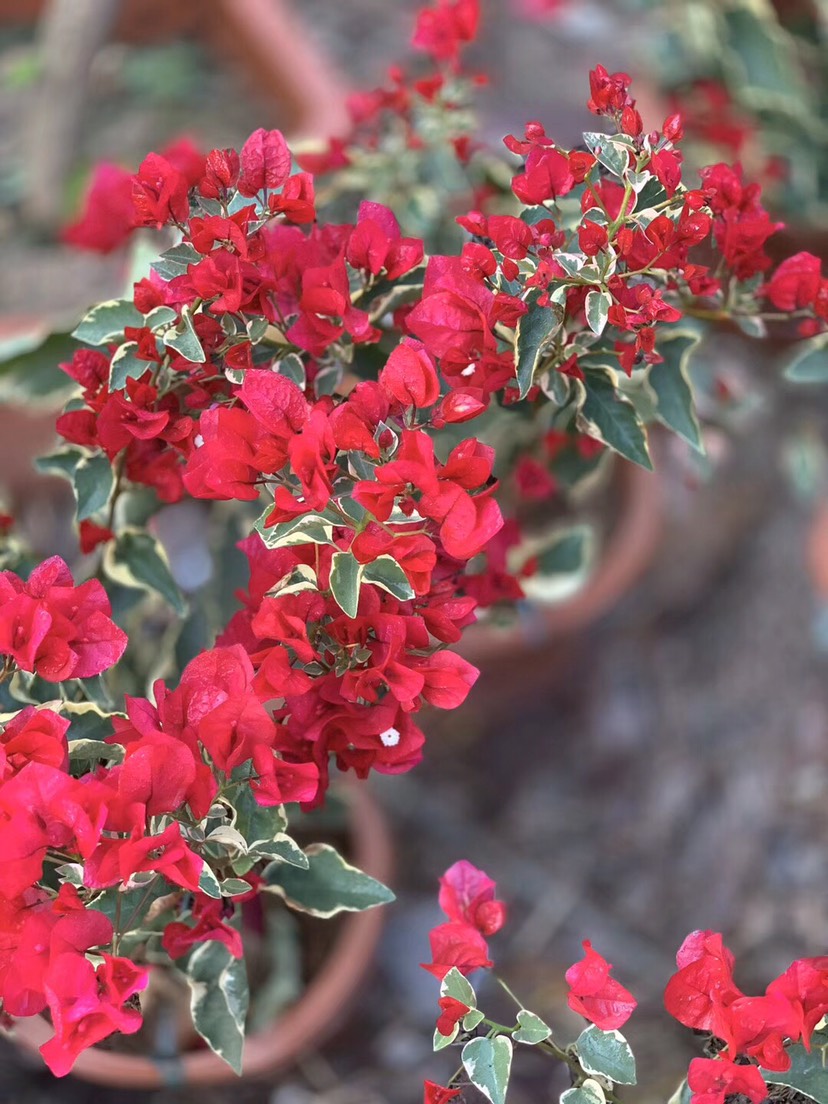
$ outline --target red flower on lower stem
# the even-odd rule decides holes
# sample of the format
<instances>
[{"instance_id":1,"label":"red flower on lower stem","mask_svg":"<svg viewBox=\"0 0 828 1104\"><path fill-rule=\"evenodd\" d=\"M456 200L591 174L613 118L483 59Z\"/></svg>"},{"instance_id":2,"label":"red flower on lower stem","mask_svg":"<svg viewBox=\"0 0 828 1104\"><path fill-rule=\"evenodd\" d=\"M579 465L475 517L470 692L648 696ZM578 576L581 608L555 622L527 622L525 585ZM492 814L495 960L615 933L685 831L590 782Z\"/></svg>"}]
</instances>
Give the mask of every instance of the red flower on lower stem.
<instances>
[{"instance_id":1,"label":"red flower on lower stem","mask_svg":"<svg viewBox=\"0 0 828 1104\"><path fill-rule=\"evenodd\" d=\"M693 1104L723 1104L726 1097L735 1094L745 1096L755 1104L759 1104L768 1097L768 1089L757 1066L739 1064L719 1058L714 1059L696 1058L690 1064L688 1075L688 1085L693 1094Z\"/></svg>"},{"instance_id":2,"label":"red flower on lower stem","mask_svg":"<svg viewBox=\"0 0 828 1104\"><path fill-rule=\"evenodd\" d=\"M446 1102L456 1097L460 1094L460 1089L454 1089L443 1086L427 1080L424 1083L424 1104L446 1104Z\"/></svg>"},{"instance_id":3,"label":"red flower on lower stem","mask_svg":"<svg viewBox=\"0 0 828 1104\"><path fill-rule=\"evenodd\" d=\"M576 963L568 969L565 976L570 989L568 1000L569 1007L583 1015L604 1032L619 1028L625 1023L637 1006L637 1001L618 981L610 977L611 964L592 948L590 941L584 940L582 945L585 953L584 959Z\"/></svg>"}]
</instances>

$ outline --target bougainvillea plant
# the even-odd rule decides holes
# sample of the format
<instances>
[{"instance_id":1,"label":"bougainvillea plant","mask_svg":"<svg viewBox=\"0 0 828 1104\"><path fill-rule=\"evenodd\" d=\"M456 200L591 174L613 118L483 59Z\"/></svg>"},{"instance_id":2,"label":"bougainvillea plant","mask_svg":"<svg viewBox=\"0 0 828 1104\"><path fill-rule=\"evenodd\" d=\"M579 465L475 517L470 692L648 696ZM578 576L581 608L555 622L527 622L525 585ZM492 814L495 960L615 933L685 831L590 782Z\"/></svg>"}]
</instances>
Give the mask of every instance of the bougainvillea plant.
<instances>
[{"instance_id":1,"label":"bougainvillea plant","mask_svg":"<svg viewBox=\"0 0 828 1104\"><path fill-rule=\"evenodd\" d=\"M454 254L427 251L385 205L366 195L350 221L332 221L317 205L314 177L297 166L281 133L257 129L239 150L183 147L149 155L129 180L129 205L97 188L84 224L102 243L146 227L167 237L160 255L124 298L94 306L74 332L79 347L61 367L75 389L56 425L64 445L41 465L72 480L87 579L79 584L57 556L25 571L8 543L0 618L4 718L0 744L0 993L6 1018L48 1014L55 1031L42 1053L53 1072L66 1074L81 1051L112 1034L137 1031L149 966L163 960L192 980L194 1025L218 1054L241 1070L247 990L239 906L269 893L319 915L385 903L392 895L324 844L301 848L294 838L304 813L324 802L332 772L408 772L424 754L420 710L460 706L479 674L456 648L480 609L521 596L528 560L511 572L506 552L519 541L516 521L504 522L492 440L502 442L508 476L528 498L548 498L565 463L595 464L610 451L649 467L647 424L658 419L700 448L701 440L684 363L704 320L793 314L807 333L826 331L828 286L807 256L793 257L772 274L763 246L776 227L738 171L720 163L683 183L678 115L645 131L625 73L591 72L589 107L607 129L586 134L584 149L562 150L535 121L507 140L512 186L458 217L466 238ZM476 0L443 1L419 15L414 42L434 58L437 72L362 104L354 139L379 146L389 114L415 148L414 106L452 110L452 83L462 78L461 51L477 31ZM462 970L489 965L486 939L504 920L488 880L469 871L443 885L448 923L435 935L433 973L446 974L441 1038L472 1022ZM227 578L186 599L159 537L166 507L185 499L201 502L221 540L238 537L248 579L226 624ZM576 1006L609 1032L632 1001L589 945L569 979ZM498 1032L465 1046L505 1054L510 1040ZM528 1014L519 1031L550 1048L543 1024ZM728 1025L733 1054L758 1044Z\"/></svg>"},{"instance_id":2,"label":"bougainvillea plant","mask_svg":"<svg viewBox=\"0 0 828 1104\"><path fill-rule=\"evenodd\" d=\"M618 1099L618 1087L636 1085L636 1063L631 1047L620 1030L638 1006L635 997L611 975L612 965L584 939L583 957L566 971L568 1007L589 1021L576 1040L565 1044L539 1015L525 1007L501 977L491 975L517 1007L513 1022L501 1023L484 1014L468 974L493 969L487 941L506 921L505 905L496 899L496 885L485 873L463 859L449 868L441 879L440 904L449 921L430 932L433 961L423 966L440 980L439 1014L434 1035L434 1051L460 1046L460 1067L445 1085L426 1080L423 1104L440 1104L463 1095L471 1085L493 1104L505 1102L515 1050L530 1046L565 1065L572 1085L560 1095L561 1104L605 1104ZM768 985L763 995L751 996L741 991L734 978L735 959L718 932L696 930L686 937L676 956L677 971L667 982L663 1001L669 1014L704 1037L704 1055L691 1060L687 1076L671 1099L678 1104L724 1104L725 1099L746 1099L758 1104L777 1092L780 1099L826 1100L826 1076L822 1055L828 1042L825 1026L828 1009L828 956L797 960Z\"/></svg>"}]
</instances>

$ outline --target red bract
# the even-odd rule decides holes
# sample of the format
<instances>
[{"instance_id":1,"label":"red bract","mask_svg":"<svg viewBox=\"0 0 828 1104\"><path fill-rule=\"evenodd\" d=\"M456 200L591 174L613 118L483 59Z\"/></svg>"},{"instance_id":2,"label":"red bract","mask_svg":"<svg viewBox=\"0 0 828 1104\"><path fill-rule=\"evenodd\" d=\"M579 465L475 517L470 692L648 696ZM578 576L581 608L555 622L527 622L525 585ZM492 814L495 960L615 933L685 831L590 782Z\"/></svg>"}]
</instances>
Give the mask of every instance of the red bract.
<instances>
[{"instance_id":1,"label":"red bract","mask_svg":"<svg viewBox=\"0 0 828 1104\"><path fill-rule=\"evenodd\" d=\"M445 1104L460 1094L460 1089L451 1089L440 1085L430 1081L424 1081L424 1100L423 1104Z\"/></svg>"},{"instance_id":2,"label":"red bract","mask_svg":"<svg viewBox=\"0 0 828 1104\"><path fill-rule=\"evenodd\" d=\"M62 233L63 240L72 246L108 254L128 240L136 226L135 208L133 204L133 175L129 171L109 162L101 162L95 167L84 198L82 211L77 220L65 227Z\"/></svg>"},{"instance_id":3,"label":"red bract","mask_svg":"<svg viewBox=\"0 0 828 1104\"><path fill-rule=\"evenodd\" d=\"M626 1022L637 1006L637 1001L618 981L609 976L612 966L597 952L592 948L590 941L583 940L584 958L567 969L565 977L569 986L568 1003L570 1008L584 1016L602 1030L607 1031L619 1028Z\"/></svg>"},{"instance_id":4,"label":"red bract","mask_svg":"<svg viewBox=\"0 0 828 1104\"><path fill-rule=\"evenodd\" d=\"M393 399L405 406L414 406L421 408L434 405L439 397L439 382L432 358L428 354L420 341L415 341L411 338L406 338L394 349L380 374L380 387Z\"/></svg>"},{"instance_id":5,"label":"red bract","mask_svg":"<svg viewBox=\"0 0 828 1104\"><path fill-rule=\"evenodd\" d=\"M0 735L0 781L23 769L30 762L42 763L65 770L68 754L66 734L70 721L49 709L40 709L30 706L19 711L5 726Z\"/></svg>"},{"instance_id":6,"label":"red bract","mask_svg":"<svg viewBox=\"0 0 828 1104\"><path fill-rule=\"evenodd\" d=\"M244 144L240 153L240 163L241 169L238 181L238 187L241 195L252 197L265 190L272 190L280 188L290 175L291 163L291 155L282 133L277 130L266 131L261 127L252 133Z\"/></svg>"},{"instance_id":7,"label":"red bract","mask_svg":"<svg viewBox=\"0 0 828 1104\"><path fill-rule=\"evenodd\" d=\"M505 922L506 912L504 903L495 899L496 883L482 871L466 860L460 860L448 869L440 879L439 905L450 921L469 924L476 928L486 937L498 932Z\"/></svg>"},{"instance_id":8,"label":"red bract","mask_svg":"<svg viewBox=\"0 0 828 1104\"><path fill-rule=\"evenodd\" d=\"M477 34L480 13L479 0L438 0L437 8L423 8L418 14L412 42L414 46L431 54L436 60L450 62L456 69L459 65L459 59L463 47L474 40Z\"/></svg>"},{"instance_id":9,"label":"red bract","mask_svg":"<svg viewBox=\"0 0 828 1104\"><path fill-rule=\"evenodd\" d=\"M158 154L149 154L144 160L133 178L132 195L136 225L160 228L170 222L183 224L189 216L189 184L185 175L177 169L165 158Z\"/></svg>"},{"instance_id":10,"label":"red bract","mask_svg":"<svg viewBox=\"0 0 828 1104\"><path fill-rule=\"evenodd\" d=\"M687 936L677 954L678 971L670 980L665 990L664 1002L668 1012L686 1026L702 1030L714 1031L716 1009L726 1005L743 995L733 980L734 955L724 946L721 934L708 931L696 931Z\"/></svg>"},{"instance_id":11,"label":"red bract","mask_svg":"<svg viewBox=\"0 0 828 1104\"><path fill-rule=\"evenodd\" d=\"M821 262L819 258L807 252L800 252L782 262L773 273L763 289L764 294L777 309L783 311L792 311L809 306L815 301L822 285L821 270Z\"/></svg>"},{"instance_id":12,"label":"red bract","mask_svg":"<svg viewBox=\"0 0 828 1104\"><path fill-rule=\"evenodd\" d=\"M437 1020L436 1029L442 1036L451 1036L456 1026L470 1010L468 1006L453 998L447 997L439 999L439 1006L441 1010L441 1014Z\"/></svg>"},{"instance_id":13,"label":"red bract","mask_svg":"<svg viewBox=\"0 0 828 1104\"><path fill-rule=\"evenodd\" d=\"M419 239L402 237L398 221L390 209L380 204L366 201L360 204L357 223L349 239L346 251L346 259L352 267L376 275L383 271L387 279L394 280L419 265L423 258L424 246Z\"/></svg>"},{"instance_id":14,"label":"red bract","mask_svg":"<svg viewBox=\"0 0 828 1104\"><path fill-rule=\"evenodd\" d=\"M90 580L76 587L66 563L57 556L37 566L26 583L9 570L0 575L0 653L6 654L24 671L35 672L45 679L57 682L72 678L87 678L99 674L117 662L126 648L127 637L111 620L111 605L99 580Z\"/></svg>"},{"instance_id":15,"label":"red bract","mask_svg":"<svg viewBox=\"0 0 828 1104\"><path fill-rule=\"evenodd\" d=\"M763 1079L760 1071L756 1066L739 1064L720 1058L712 1059L696 1058L690 1063L688 1075L688 1085L692 1093L693 1104L723 1104L726 1097L735 1094L745 1096L755 1104L760 1104L768 1097L768 1088Z\"/></svg>"},{"instance_id":16,"label":"red bract","mask_svg":"<svg viewBox=\"0 0 828 1104\"><path fill-rule=\"evenodd\" d=\"M478 969L492 967L493 963L488 956L488 946L485 939L475 927L465 923L447 923L435 927L429 934L433 962L420 965L440 980L455 966L462 974L467 975Z\"/></svg>"},{"instance_id":17,"label":"red bract","mask_svg":"<svg viewBox=\"0 0 828 1104\"><path fill-rule=\"evenodd\" d=\"M625 108L634 104L628 93L628 89L631 82L630 76L622 72L611 74L602 65L598 65L589 74L591 97L587 105L590 111L599 115L616 115L621 113Z\"/></svg>"}]
</instances>

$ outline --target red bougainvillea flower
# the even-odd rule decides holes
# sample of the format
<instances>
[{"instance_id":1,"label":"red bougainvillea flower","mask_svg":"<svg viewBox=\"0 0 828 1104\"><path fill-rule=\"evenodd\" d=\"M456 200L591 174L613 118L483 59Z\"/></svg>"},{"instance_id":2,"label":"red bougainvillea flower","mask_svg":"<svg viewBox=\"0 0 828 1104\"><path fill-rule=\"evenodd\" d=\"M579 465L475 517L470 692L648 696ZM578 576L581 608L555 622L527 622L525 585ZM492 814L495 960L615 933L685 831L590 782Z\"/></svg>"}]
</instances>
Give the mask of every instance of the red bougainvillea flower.
<instances>
[{"instance_id":1,"label":"red bougainvillea flower","mask_svg":"<svg viewBox=\"0 0 828 1104\"><path fill-rule=\"evenodd\" d=\"M90 580L76 587L66 563L59 557L53 557L37 566L26 583L11 571L0 573L0 652L12 658L22 670L39 674L44 679L57 682L72 678L87 678L101 673L118 661L126 648L127 636L111 619L111 605L102 584L97 580Z\"/></svg>"},{"instance_id":2,"label":"red bougainvillea flower","mask_svg":"<svg viewBox=\"0 0 828 1104\"><path fill-rule=\"evenodd\" d=\"M437 8L423 8L418 14L412 44L417 48L427 52L436 60L448 62L457 69L463 46L473 41L477 34L480 11L479 0L438 0Z\"/></svg>"},{"instance_id":3,"label":"red bougainvillea flower","mask_svg":"<svg viewBox=\"0 0 828 1104\"><path fill-rule=\"evenodd\" d=\"M488 946L486 940L476 928L466 923L451 922L437 926L429 934L432 956L432 963L421 963L422 967L441 981L452 967L456 967L462 974L467 975L478 969L492 967L493 963L489 958Z\"/></svg>"},{"instance_id":4,"label":"red bougainvillea flower","mask_svg":"<svg viewBox=\"0 0 828 1104\"><path fill-rule=\"evenodd\" d=\"M65 769L68 758L66 734L70 723L68 718L63 717L49 709L40 709L30 706L21 710L7 723L0 734L0 781L21 770L30 762L44 763L56 768Z\"/></svg>"},{"instance_id":5,"label":"red bougainvillea flower","mask_svg":"<svg viewBox=\"0 0 828 1104\"><path fill-rule=\"evenodd\" d=\"M470 1010L469 1006L460 1001L450 997L444 997L439 1000L441 1013L437 1021L436 1028L439 1033L444 1036L451 1036L455 1027Z\"/></svg>"},{"instance_id":6,"label":"red bougainvillea flower","mask_svg":"<svg viewBox=\"0 0 828 1104\"><path fill-rule=\"evenodd\" d=\"M506 920L506 909L503 902L495 899L496 883L484 872L466 860L461 860L451 866L440 879L439 905L450 920L459 923L469 924L485 936L490 936L500 930Z\"/></svg>"},{"instance_id":7,"label":"red bougainvillea flower","mask_svg":"<svg viewBox=\"0 0 828 1104\"><path fill-rule=\"evenodd\" d=\"M82 211L76 220L64 228L61 235L64 241L76 247L102 253L109 253L125 242L131 235L136 226L135 211L132 198L132 172L110 162L100 162L95 168L84 197Z\"/></svg>"},{"instance_id":8,"label":"red bougainvillea flower","mask_svg":"<svg viewBox=\"0 0 828 1104\"><path fill-rule=\"evenodd\" d=\"M445 1104L460 1094L460 1089L454 1089L448 1088L428 1080L424 1082L424 1104Z\"/></svg>"},{"instance_id":9,"label":"red bougainvillea flower","mask_svg":"<svg viewBox=\"0 0 828 1104\"><path fill-rule=\"evenodd\" d=\"M693 1104L723 1104L726 1097L736 1094L746 1097L755 1104L760 1104L768 1097L768 1088L763 1079L760 1071L755 1065L743 1065L720 1058L711 1059L703 1058L695 1058L690 1064L688 1074L688 1085L693 1094Z\"/></svg>"},{"instance_id":10,"label":"red bougainvillea flower","mask_svg":"<svg viewBox=\"0 0 828 1104\"><path fill-rule=\"evenodd\" d=\"M665 990L664 1001L667 1011L683 1025L699 1030L714 1031L715 1011L744 995L733 980L734 956L724 944L720 933L699 930L688 934L677 954L678 972L670 978Z\"/></svg>"},{"instance_id":11,"label":"red bougainvillea flower","mask_svg":"<svg viewBox=\"0 0 828 1104\"><path fill-rule=\"evenodd\" d=\"M570 1008L584 1016L602 1030L606 1031L619 1028L627 1021L637 1005L635 998L617 981L610 977L611 964L592 948L590 941L584 940L582 945L585 953L584 959L576 963L567 970L565 977L569 987L568 1003Z\"/></svg>"}]
</instances>

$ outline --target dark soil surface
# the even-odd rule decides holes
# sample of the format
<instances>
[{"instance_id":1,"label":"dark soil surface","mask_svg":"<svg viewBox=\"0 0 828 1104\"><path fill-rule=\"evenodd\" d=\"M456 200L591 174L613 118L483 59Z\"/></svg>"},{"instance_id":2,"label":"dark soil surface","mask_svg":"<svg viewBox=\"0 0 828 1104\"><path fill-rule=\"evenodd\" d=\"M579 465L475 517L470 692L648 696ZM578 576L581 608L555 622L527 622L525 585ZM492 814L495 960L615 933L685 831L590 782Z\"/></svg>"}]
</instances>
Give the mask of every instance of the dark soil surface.
<instances>
[{"instance_id":1,"label":"dark soil surface","mask_svg":"<svg viewBox=\"0 0 828 1104\"><path fill-rule=\"evenodd\" d=\"M641 1069L641 1086L625 1096L651 1104L668 1099L694 1051L694 1040L663 1013L659 1000L679 942L695 926L722 930L738 957L742 985L760 988L795 957L826 953L828 726L827 662L812 633L817 608L804 562L810 507L797 499L782 472L782 456L802 424L825 420L825 396L789 394L773 382L776 368L747 343L714 343L711 351L766 401L738 433L712 480L693 489L688 458L674 448L660 465L665 511L665 536L649 575L601 624L534 657L517 695L490 670L463 712L432 718L425 764L407 777L382 780L376 791L388 809L399 849L396 890L376 968L341 1034L295 1070L266 1085L135 1095L52 1078L4 1042L0 1067L0 1104L173 1104L420 1104L422 1077L447 1078L457 1064L456 1052L431 1055L437 984L416 965L428 956L427 929L437 922L436 879L449 863L466 856L497 878L512 919L492 945L502 973L528 1004L571 1038L581 1025L565 1008L564 970L580 955L580 939L591 938L643 1006L628 1027ZM195 41L143 51L108 45L95 65L86 131L77 166L102 155L135 164L147 150L184 129L215 145L236 141L275 112L257 101L238 72L220 66ZM497 77L485 105L491 133L518 129L525 117L541 117L564 142L582 125L587 70L596 60L632 69L631 32L598 3L577 3L556 31L513 23L505 0L489 0L492 27L479 53ZM18 203L25 190L18 136L33 77L29 36L0 28L0 315L71 313L117 289L118 267L37 241L20 223ZM302 0L311 30L355 83L377 81L409 32L411 0ZM517 1065L511 1104L553 1100L562 1086L549 1066L528 1052Z\"/></svg>"}]
</instances>

